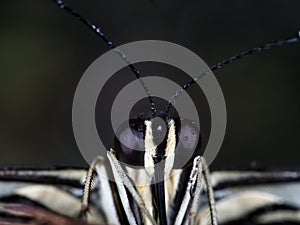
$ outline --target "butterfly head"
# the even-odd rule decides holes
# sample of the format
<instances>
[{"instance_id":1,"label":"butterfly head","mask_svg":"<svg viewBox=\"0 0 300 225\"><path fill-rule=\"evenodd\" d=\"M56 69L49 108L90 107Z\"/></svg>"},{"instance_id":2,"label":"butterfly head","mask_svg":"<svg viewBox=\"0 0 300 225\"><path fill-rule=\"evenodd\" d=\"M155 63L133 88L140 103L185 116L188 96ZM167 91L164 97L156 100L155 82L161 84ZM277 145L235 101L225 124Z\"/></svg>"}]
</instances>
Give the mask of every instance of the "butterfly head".
<instances>
[{"instance_id":1,"label":"butterfly head","mask_svg":"<svg viewBox=\"0 0 300 225\"><path fill-rule=\"evenodd\" d=\"M190 164L195 156L200 154L199 150L201 142L200 137L200 130L199 125L195 121L182 118L181 119L174 107L172 108L167 115L165 109L166 104L165 101L156 113L155 117L152 116L150 110L132 114L131 119L123 124L117 133L115 141L115 146L117 157L119 160L129 166L144 168L149 176L153 176L154 174L155 168L163 167L164 174L168 174L173 169L180 169Z\"/></svg>"}]
</instances>

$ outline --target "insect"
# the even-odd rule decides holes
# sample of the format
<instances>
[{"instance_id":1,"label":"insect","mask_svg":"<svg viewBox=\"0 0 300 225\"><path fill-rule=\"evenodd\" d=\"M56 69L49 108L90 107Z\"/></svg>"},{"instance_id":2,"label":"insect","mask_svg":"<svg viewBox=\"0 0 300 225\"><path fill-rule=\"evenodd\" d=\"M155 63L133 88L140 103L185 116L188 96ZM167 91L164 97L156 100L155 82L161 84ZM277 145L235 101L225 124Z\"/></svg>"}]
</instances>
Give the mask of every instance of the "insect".
<instances>
[{"instance_id":1,"label":"insect","mask_svg":"<svg viewBox=\"0 0 300 225\"><path fill-rule=\"evenodd\" d=\"M219 224L275 224L283 221L293 224L299 223L299 203L286 193L296 192L299 188L296 182L299 181L300 173L296 171L218 171L210 174L203 158L197 154L188 166L178 174L177 179L160 182L148 187L135 188L128 177L125 170L116 159L129 160L133 157L126 154L126 149L119 143L119 149L113 149L108 151L109 166L105 165L103 156L96 158L89 170L62 169L44 170L25 169L19 170L10 168L1 170L1 199L0 212L2 223L29 224L159 224ZM167 153L167 149L174 149L174 142L179 139L180 134L175 132L178 122L176 117L164 118L167 123L167 139L162 146L154 147L158 152L152 153L155 128L162 124L155 124L151 119L156 112L155 101L150 97L150 114L133 121L132 125L137 134L144 135L145 143L145 155L143 164L148 163L148 174L151 179L160 179L166 168L153 168L153 164L160 162L163 158L172 157L174 152ZM246 56L286 44L294 43L299 41L299 35L285 40L265 45L243 53L215 65L210 69L215 70ZM100 30L69 7L62 1L56 1L59 6L72 14L88 26L112 48L116 48L113 44ZM109 167L113 175L119 179L120 183L114 183L95 175L94 170L97 174L108 173ZM170 99L171 102L194 83L194 79L189 82ZM138 80L140 75L134 66L128 64ZM189 130L194 125L188 122L186 126ZM164 114L169 110L169 103ZM288 182L294 184L289 186ZM138 130L141 125L142 129Z\"/></svg>"}]
</instances>

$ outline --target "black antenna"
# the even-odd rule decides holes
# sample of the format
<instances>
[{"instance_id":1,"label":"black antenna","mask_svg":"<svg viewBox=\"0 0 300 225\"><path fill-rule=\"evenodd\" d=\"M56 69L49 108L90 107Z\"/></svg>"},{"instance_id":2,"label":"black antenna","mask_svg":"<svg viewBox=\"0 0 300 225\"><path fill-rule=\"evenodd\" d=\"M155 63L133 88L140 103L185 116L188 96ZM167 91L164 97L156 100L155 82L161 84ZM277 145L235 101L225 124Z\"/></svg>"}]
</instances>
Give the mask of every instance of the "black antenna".
<instances>
[{"instance_id":1,"label":"black antenna","mask_svg":"<svg viewBox=\"0 0 300 225\"><path fill-rule=\"evenodd\" d=\"M147 95L150 102L151 112L152 117L154 117L156 112L156 110L153 98L150 91L147 86L143 80L141 75L140 73L134 65L130 63L125 54L113 44L113 42L102 32L101 28L98 27L92 23L87 19L79 14L76 10L72 9L69 5L65 3L61 0L54 0L55 3L62 9L63 9L72 15L80 21L85 25L98 36L105 42L107 46L108 46L116 52L124 61L126 63L142 86Z\"/></svg>"},{"instance_id":2,"label":"black antenna","mask_svg":"<svg viewBox=\"0 0 300 225\"><path fill-rule=\"evenodd\" d=\"M212 71L218 70L222 68L226 65L233 63L246 57L249 56L259 53L261 53L270 49L281 46L286 44L290 44L295 43L300 41L300 30L297 35L297 36L283 40L277 41L263 45L264 46L254 48L250 50L246 51L234 56L229 58L210 67L210 70L208 70L193 78L188 82L181 87L183 88L180 89L169 99L168 104L166 107L166 111L165 115L168 115L171 105L175 100L178 97L193 84L197 82L196 81L200 79Z\"/></svg>"}]
</instances>

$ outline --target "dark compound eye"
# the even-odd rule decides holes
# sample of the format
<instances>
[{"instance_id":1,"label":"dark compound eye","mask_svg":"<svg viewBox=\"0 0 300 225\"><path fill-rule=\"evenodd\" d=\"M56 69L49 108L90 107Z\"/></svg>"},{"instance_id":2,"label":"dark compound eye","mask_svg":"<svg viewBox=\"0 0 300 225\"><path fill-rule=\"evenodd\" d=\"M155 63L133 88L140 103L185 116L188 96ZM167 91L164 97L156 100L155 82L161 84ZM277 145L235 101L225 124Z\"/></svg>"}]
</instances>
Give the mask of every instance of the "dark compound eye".
<instances>
[{"instance_id":1,"label":"dark compound eye","mask_svg":"<svg viewBox=\"0 0 300 225\"><path fill-rule=\"evenodd\" d=\"M175 119L176 127L176 135L177 143L175 151L175 156L174 169L179 169L193 162L194 157L195 157L200 154L201 144L201 140L200 129L199 124L198 124L194 121L186 119L181 119L180 121L176 121ZM180 123L179 127L177 124L179 124Z\"/></svg>"},{"instance_id":2,"label":"dark compound eye","mask_svg":"<svg viewBox=\"0 0 300 225\"><path fill-rule=\"evenodd\" d=\"M145 152L144 143L144 137L145 129L144 120L138 119L130 119L128 127L128 121L124 122L121 126L117 132L115 140L115 149L117 153L117 156L120 161L129 165L136 166L144 166L144 150Z\"/></svg>"}]
</instances>

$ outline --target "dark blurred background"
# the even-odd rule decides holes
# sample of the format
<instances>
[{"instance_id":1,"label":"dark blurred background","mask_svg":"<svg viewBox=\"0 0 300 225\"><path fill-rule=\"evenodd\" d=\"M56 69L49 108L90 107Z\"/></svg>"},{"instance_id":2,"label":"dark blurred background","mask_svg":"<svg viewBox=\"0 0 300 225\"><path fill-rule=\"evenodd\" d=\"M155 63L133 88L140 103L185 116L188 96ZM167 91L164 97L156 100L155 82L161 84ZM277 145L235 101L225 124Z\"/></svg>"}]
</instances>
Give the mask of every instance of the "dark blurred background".
<instances>
[{"instance_id":1,"label":"dark blurred background","mask_svg":"<svg viewBox=\"0 0 300 225\"><path fill-rule=\"evenodd\" d=\"M61 10L50 0L11 1L1 1L0 17L0 165L5 166L19 165L46 166L54 165L83 166L87 165L81 156L73 136L71 116L72 102L75 89L84 71L95 59L108 50L102 41L79 22ZM268 42L293 36L300 30L300 0L284 0L263 1L259 0L231 1L137 0L84 1L69 0L68 3L103 29L106 34L118 45L140 40L155 39L169 41L185 46L200 56L209 66L242 51ZM226 101L228 114L228 126L222 149L212 165L214 168L227 167L248 167L254 162L261 166L290 167L300 166L299 154L300 120L299 88L300 80L300 44L294 44L272 50L260 55L253 56L231 65L215 73L223 90Z\"/></svg>"}]
</instances>

